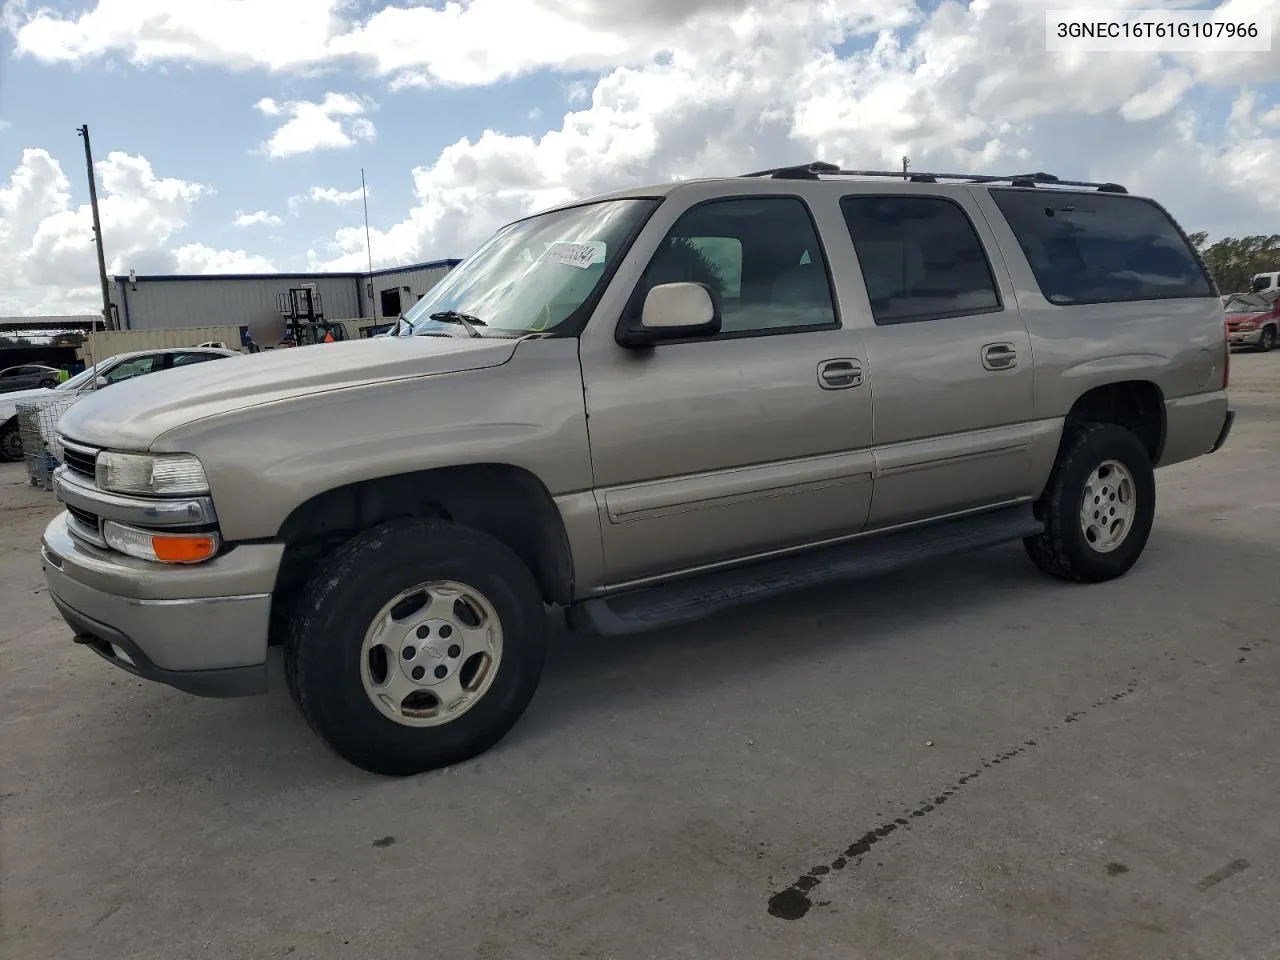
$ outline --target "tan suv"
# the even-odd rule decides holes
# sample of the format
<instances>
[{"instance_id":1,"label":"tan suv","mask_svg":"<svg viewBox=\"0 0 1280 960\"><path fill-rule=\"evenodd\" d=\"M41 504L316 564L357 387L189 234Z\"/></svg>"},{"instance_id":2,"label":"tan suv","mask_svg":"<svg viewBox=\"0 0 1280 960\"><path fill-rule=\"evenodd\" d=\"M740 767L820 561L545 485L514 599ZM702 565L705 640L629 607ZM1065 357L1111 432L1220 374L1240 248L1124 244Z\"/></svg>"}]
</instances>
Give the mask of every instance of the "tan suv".
<instances>
[{"instance_id":1,"label":"tan suv","mask_svg":"<svg viewBox=\"0 0 1280 960\"><path fill-rule=\"evenodd\" d=\"M263 354L138 379L75 405L60 422L65 460L56 487L68 509L44 533L43 560L51 598L82 643L123 668L197 694L224 696L264 692L268 645L283 644L288 686L312 727L343 757L371 771L405 775L470 758L498 741L524 712L542 672L550 607L566 610L570 623L612 635L663 626L821 581L876 573L939 554L1021 540L1040 569L1068 581L1097 582L1125 574L1145 548L1156 502L1153 469L1216 451L1230 430L1223 310L1214 285L1184 235L1161 207L1116 185L1059 181L1045 174L1003 178L843 171L819 164L637 189L554 209L505 226L406 313L397 336Z\"/></svg>"}]
</instances>

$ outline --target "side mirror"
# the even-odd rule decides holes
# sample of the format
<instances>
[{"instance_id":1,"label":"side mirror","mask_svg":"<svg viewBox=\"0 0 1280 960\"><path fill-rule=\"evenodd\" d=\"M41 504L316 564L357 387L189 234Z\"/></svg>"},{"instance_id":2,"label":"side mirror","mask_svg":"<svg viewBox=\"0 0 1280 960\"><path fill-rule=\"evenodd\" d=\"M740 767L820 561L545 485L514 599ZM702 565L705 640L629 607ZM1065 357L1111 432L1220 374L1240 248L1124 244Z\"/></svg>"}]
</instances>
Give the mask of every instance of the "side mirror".
<instances>
[{"instance_id":1,"label":"side mirror","mask_svg":"<svg viewBox=\"0 0 1280 960\"><path fill-rule=\"evenodd\" d=\"M628 317L619 327L616 337L617 342L624 347L646 347L661 342L700 337L712 336L720 332L722 321L720 307L710 288L703 284L691 282L679 282L655 286L648 291L638 318Z\"/></svg>"}]
</instances>

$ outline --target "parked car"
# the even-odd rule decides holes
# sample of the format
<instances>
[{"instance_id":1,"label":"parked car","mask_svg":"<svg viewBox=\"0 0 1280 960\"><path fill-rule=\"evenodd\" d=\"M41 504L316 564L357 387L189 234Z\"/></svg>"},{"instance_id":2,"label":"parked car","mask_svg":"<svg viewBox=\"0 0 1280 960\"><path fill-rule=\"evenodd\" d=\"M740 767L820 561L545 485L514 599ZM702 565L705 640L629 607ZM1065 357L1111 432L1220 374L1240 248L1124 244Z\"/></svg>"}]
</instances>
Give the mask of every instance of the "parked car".
<instances>
[{"instance_id":1,"label":"parked car","mask_svg":"<svg viewBox=\"0 0 1280 960\"><path fill-rule=\"evenodd\" d=\"M222 349L188 348L163 348L123 353L110 357L53 387L42 387L0 394L0 462L9 462L23 458L23 450L15 405L20 401L71 395L81 395L142 375L174 367L183 367L208 360L231 356L241 356L238 352ZM48 442L54 438L44 438Z\"/></svg>"},{"instance_id":2,"label":"parked car","mask_svg":"<svg viewBox=\"0 0 1280 960\"><path fill-rule=\"evenodd\" d=\"M1251 279L1251 291L1257 293L1271 291L1275 291L1280 288L1280 271L1274 271L1270 272L1255 274Z\"/></svg>"},{"instance_id":3,"label":"parked car","mask_svg":"<svg viewBox=\"0 0 1280 960\"><path fill-rule=\"evenodd\" d=\"M5 393L36 388L52 389L58 384L60 372L57 368L33 364L15 366L0 370L0 393Z\"/></svg>"},{"instance_id":4,"label":"parked car","mask_svg":"<svg viewBox=\"0 0 1280 960\"><path fill-rule=\"evenodd\" d=\"M1276 291L1269 295L1265 293L1233 294L1223 308L1230 346L1249 346L1261 352L1268 352L1274 347L1280 330L1280 300L1275 295Z\"/></svg>"},{"instance_id":5,"label":"parked car","mask_svg":"<svg viewBox=\"0 0 1280 960\"><path fill-rule=\"evenodd\" d=\"M506 225L405 313L402 335L275 351L124 385L76 404L61 420L66 458L54 484L68 510L48 524L41 551L50 598L80 643L118 667L199 695L230 696L264 692L268 645L282 643L289 690L313 729L344 758L371 771L404 775L462 761L491 747L517 722L538 685L547 643L547 604L563 608L571 625L613 635L666 626L819 582L884 572L927 557L1020 540L1039 569L1062 580L1090 583L1122 577L1142 555L1154 520L1156 470L1221 448L1234 421L1226 392L1229 358L1219 295L1183 233L1161 206L1109 184L931 175L855 174L814 165L733 178L679 181L565 205Z\"/></svg>"}]
</instances>

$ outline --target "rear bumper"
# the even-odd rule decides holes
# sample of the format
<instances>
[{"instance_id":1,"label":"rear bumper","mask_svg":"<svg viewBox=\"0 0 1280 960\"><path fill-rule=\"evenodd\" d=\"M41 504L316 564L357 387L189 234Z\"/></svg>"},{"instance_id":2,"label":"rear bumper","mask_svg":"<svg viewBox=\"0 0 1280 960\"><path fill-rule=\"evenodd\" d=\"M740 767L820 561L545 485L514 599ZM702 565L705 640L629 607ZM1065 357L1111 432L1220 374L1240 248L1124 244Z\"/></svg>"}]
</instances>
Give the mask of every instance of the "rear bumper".
<instances>
[{"instance_id":1,"label":"rear bumper","mask_svg":"<svg viewBox=\"0 0 1280 960\"><path fill-rule=\"evenodd\" d=\"M1216 450L1215 443L1223 439L1224 426L1233 415L1229 407L1229 399L1226 390L1216 390L1167 400L1165 406L1165 443L1158 465L1162 467L1200 457Z\"/></svg>"},{"instance_id":2,"label":"rear bumper","mask_svg":"<svg viewBox=\"0 0 1280 960\"><path fill-rule=\"evenodd\" d=\"M1219 434L1210 452L1217 452L1226 442L1233 426L1235 413L1234 410L1227 409L1223 425Z\"/></svg>"},{"instance_id":3,"label":"rear bumper","mask_svg":"<svg viewBox=\"0 0 1280 960\"><path fill-rule=\"evenodd\" d=\"M42 543L42 566L52 602L80 642L122 669L194 694L209 696L235 696L265 692L265 667L272 591L282 549L276 545L243 546L206 564L181 568L152 565L94 547L70 535L65 512L48 525Z\"/></svg>"}]
</instances>

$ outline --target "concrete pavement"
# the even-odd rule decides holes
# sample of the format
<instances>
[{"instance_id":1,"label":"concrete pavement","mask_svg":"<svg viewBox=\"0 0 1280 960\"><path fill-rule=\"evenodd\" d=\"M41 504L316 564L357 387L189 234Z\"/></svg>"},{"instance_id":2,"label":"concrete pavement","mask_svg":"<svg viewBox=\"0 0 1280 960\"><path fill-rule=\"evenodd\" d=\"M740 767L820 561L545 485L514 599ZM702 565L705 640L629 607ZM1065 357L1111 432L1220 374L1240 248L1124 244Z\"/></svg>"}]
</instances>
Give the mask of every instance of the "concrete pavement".
<instances>
[{"instance_id":1,"label":"concrete pavement","mask_svg":"<svg viewBox=\"0 0 1280 960\"><path fill-rule=\"evenodd\" d=\"M0 954L24 960L178 960L182 958L848 958L1277 958L1280 954L1280 385L1280 355L1234 357L1235 433L1220 454L1160 472L1158 522L1145 557L1126 579L1097 587L1068 586L1041 577L1015 546L939 562L884 580L827 588L688 628L617 641L561 636L542 686L522 724L491 753L460 767L409 780L383 780L349 768L314 739L291 705L278 668L268 697L226 702L197 699L128 677L75 646L45 597L34 544L55 507L14 464L0 470Z\"/></svg>"}]
</instances>

